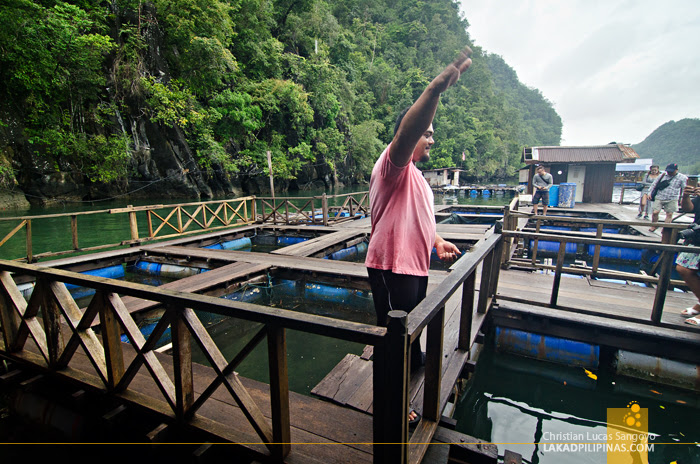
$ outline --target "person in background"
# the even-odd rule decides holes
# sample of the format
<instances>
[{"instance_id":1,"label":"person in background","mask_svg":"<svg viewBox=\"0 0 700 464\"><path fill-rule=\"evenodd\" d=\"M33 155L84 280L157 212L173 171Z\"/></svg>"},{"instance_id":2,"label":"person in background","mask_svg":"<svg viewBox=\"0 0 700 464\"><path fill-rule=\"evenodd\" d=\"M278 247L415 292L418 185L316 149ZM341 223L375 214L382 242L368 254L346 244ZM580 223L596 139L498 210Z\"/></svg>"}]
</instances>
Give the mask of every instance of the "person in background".
<instances>
[{"instance_id":1,"label":"person in background","mask_svg":"<svg viewBox=\"0 0 700 464\"><path fill-rule=\"evenodd\" d=\"M670 163L666 168L665 172L656 178L650 188L650 196L653 200L652 209L652 222L657 222L662 208L666 213L665 223L669 223L672 221L673 215L678 209L684 189L687 183L687 176L678 172L678 164ZM652 232L658 228L654 226L648 230Z\"/></svg>"},{"instance_id":2,"label":"person in background","mask_svg":"<svg viewBox=\"0 0 700 464\"><path fill-rule=\"evenodd\" d=\"M386 326L388 313L393 310L410 312L426 297L431 253L434 246L440 259L450 261L461 253L456 246L437 235L432 190L415 163L428 160L434 140L432 122L442 93L452 86L469 67L472 61L469 57L471 50L467 47L454 62L449 65L431 82L409 109L398 118L393 139L380 156L372 171L369 190L371 213L371 232L365 264L367 268L378 324ZM418 369L425 362L419 338L411 345L410 352L411 371ZM420 420L420 414L410 409L408 416L410 422L415 423Z\"/></svg>"},{"instance_id":3,"label":"person in background","mask_svg":"<svg viewBox=\"0 0 700 464\"><path fill-rule=\"evenodd\" d=\"M649 198L649 193L650 187L653 183L655 179L659 176L659 166L655 165L651 165L650 170L645 176L643 183L643 188L641 192L639 211L637 218L641 218L643 214L644 219L649 219L649 214L651 210L652 203Z\"/></svg>"},{"instance_id":4,"label":"person in background","mask_svg":"<svg viewBox=\"0 0 700 464\"><path fill-rule=\"evenodd\" d=\"M546 172L544 167L540 165L536 167L536 172L532 181L534 192L532 199L533 209L534 214L538 215L538 204L541 198L543 205L543 215L545 215L546 217L549 200L549 190L553 184L553 179L552 175Z\"/></svg>"},{"instance_id":5,"label":"person in background","mask_svg":"<svg viewBox=\"0 0 700 464\"><path fill-rule=\"evenodd\" d=\"M676 261L676 270L689 288L694 294L698 300L696 304L687 308L681 312L681 316L688 317L686 323L696 326L700 326L700 276L698 276L700 260L700 255L693 253L688 253L684 252L678 254ZM695 214L694 223L700 225L700 193L700 188L688 186L685 187L681 201L681 209L685 212L691 212Z\"/></svg>"}]
</instances>

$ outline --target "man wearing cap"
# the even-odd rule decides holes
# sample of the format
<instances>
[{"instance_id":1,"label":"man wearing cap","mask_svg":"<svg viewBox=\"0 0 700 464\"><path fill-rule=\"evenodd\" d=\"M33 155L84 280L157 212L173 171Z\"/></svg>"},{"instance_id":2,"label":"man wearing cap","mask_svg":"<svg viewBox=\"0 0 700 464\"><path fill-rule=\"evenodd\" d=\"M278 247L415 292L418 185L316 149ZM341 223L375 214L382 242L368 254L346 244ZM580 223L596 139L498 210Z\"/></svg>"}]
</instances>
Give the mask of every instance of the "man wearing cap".
<instances>
[{"instance_id":1,"label":"man wearing cap","mask_svg":"<svg viewBox=\"0 0 700 464\"><path fill-rule=\"evenodd\" d=\"M650 189L650 196L653 200L652 209L652 222L657 222L662 208L666 213L665 223L671 223L674 214L678 209L682 194L687 183L687 176L678 172L678 164L672 163L666 167L666 171L656 178ZM650 231L655 231L657 227L650 227Z\"/></svg>"}]
</instances>

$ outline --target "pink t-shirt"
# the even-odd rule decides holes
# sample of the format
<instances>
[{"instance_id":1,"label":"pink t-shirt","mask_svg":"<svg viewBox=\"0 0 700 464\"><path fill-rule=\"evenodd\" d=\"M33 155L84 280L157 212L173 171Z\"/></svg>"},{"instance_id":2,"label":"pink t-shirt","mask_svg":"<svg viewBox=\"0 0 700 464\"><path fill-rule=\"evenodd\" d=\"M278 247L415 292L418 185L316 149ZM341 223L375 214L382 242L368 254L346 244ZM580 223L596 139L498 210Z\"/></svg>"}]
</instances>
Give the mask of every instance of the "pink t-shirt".
<instances>
[{"instance_id":1,"label":"pink t-shirt","mask_svg":"<svg viewBox=\"0 0 700 464\"><path fill-rule=\"evenodd\" d=\"M395 273L419 276L428 276L431 252L434 245L436 234L433 192L419 169L411 161L406 167L399 167L392 163L389 154L390 144L383 152L373 168L369 189L372 227L369 246L365 263L367 267L384 270L391 270Z\"/></svg>"}]
</instances>

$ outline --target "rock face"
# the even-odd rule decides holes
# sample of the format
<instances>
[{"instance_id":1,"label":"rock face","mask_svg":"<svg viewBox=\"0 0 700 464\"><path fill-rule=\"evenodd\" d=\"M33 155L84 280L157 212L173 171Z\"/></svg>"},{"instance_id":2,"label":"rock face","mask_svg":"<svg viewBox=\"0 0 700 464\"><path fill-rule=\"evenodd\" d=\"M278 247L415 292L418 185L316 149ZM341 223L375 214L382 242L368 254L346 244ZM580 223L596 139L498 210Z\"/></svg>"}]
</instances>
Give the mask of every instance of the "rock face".
<instances>
[{"instance_id":1,"label":"rock face","mask_svg":"<svg viewBox=\"0 0 700 464\"><path fill-rule=\"evenodd\" d=\"M42 154L45 149L28 142L22 126L23 116L21 109L0 103L0 114L3 122L0 126L0 185L12 193L4 193L0 205L16 205L24 208L30 203L36 205L109 199L118 197L163 199L170 198L188 200L238 196L245 194L266 195L270 193L269 178L262 176L258 177L238 176L225 173L219 166L213 165L205 170L201 168L182 130L150 119L142 96L136 92L118 101L114 94L115 82L108 80L105 90L105 98L110 98L118 109L109 127L86 129L97 132L123 133L129 137L131 154L129 173L126 178L108 183L97 182L82 173L81 167L59 160L52 160ZM165 42L152 5L144 4L140 20L130 17L131 23L138 21L142 26L142 33L146 40L146 49L143 56L141 75L155 77L157 82L167 83L170 79L168 64L162 53ZM306 166L295 180L275 180L275 193L322 183L326 186L333 185L333 174L322 162L320 166ZM120 23L119 12L115 9L112 36L118 38ZM116 64L116 58L112 57L113 62L106 67L111 70ZM26 198L22 201L22 191Z\"/></svg>"}]
</instances>

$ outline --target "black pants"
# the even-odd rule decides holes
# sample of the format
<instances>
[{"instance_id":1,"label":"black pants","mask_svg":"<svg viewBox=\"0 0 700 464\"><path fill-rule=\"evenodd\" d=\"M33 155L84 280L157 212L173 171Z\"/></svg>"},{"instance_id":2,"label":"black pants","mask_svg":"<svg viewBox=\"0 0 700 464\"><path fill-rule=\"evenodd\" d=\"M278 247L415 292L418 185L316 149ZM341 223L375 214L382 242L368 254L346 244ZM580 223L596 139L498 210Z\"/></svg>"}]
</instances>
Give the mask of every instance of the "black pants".
<instances>
[{"instance_id":1,"label":"black pants","mask_svg":"<svg viewBox=\"0 0 700 464\"><path fill-rule=\"evenodd\" d=\"M369 280L372 291L375 310L377 317L377 325L387 326L387 315L389 311L398 310L409 313L426 297L428 281L428 276L416 276L401 274L396 274L391 271L368 268ZM422 365L424 361L418 337L411 346L411 370L415 370Z\"/></svg>"}]
</instances>

